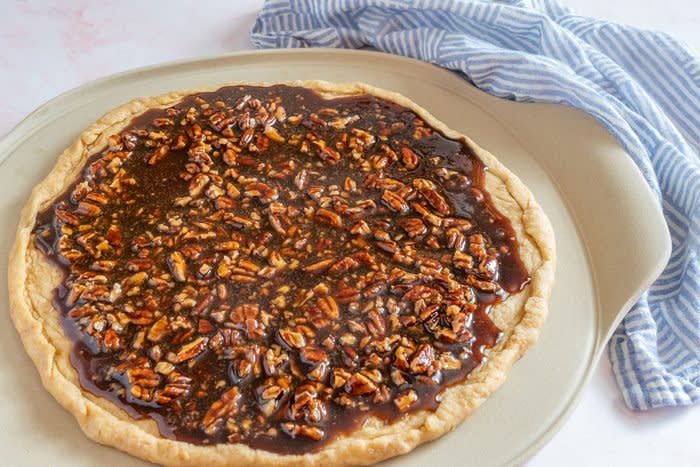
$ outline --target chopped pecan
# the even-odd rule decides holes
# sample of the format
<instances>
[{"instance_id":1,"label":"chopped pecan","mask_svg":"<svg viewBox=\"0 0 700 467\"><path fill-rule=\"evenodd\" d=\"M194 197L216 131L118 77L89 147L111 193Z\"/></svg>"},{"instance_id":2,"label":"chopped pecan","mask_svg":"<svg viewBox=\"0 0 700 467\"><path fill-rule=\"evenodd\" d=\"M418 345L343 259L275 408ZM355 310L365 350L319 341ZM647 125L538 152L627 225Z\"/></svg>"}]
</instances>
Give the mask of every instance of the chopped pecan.
<instances>
[{"instance_id":1,"label":"chopped pecan","mask_svg":"<svg viewBox=\"0 0 700 467\"><path fill-rule=\"evenodd\" d=\"M317 261L306 266L302 269L306 272L317 274L323 273L329 269L336 261L336 260L332 258L328 258L323 260Z\"/></svg>"},{"instance_id":2,"label":"chopped pecan","mask_svg":"<svg viewBox=\"0 0 700 467\"><path fill-rule=\"evenodd\" d=\"M167 359L173 363L181 363L196 357L205 350L208 340L206 337L199 337L182 346L177 353L170 353Z\"/></svg>"},{"instance_id":3,"label":"chopped pecan","mask_svg":"<svg viewBox=\"0 0 700 467\"><path fill-rule=\"evenodd\" d=\"M413 238L426 234L428 230L422 220L417 218L409 218L402 221L401 224L402 227L412 239Z\"/></svg>"},{"instance_id":4,"label":"chopped pecan","mask_svg":"<svg viewBox=\"0 0 700 467\"><path fill-rule=\"evenodd\" d=\"M168 265L171 273L174 279L179 282L184 282L186 279L186 271L187 267L184 256L178 251L174 251L168 258Z\"/></svg>"},{"instance_id":5,"label":"chopped pecan","mask_svg":"<svg viewBox=\"0 0 700 467\"><path fill-rule=\"evenodd\" d=\"M429 374L435 371L436 357L435 349L429 344L420 344L416 350L410 362L409 368L413 374Z\"/></svg>"},{"instance_id":6,"label":"chopped pecan","mask_svg":"<svg viewBox=\"0 0 700 467\"><path fill-rule=\"evenodd\" d=\"M360 263L350 256L347 256L334 264L334 265L327 270L327 273L332 275L345 273L352 269L354 269L358 267Z\"/></svg>"},{"instance_id":7,"label":"chopped pecan","mask_svg":"<svg viewBox=\"0 0 700 467\"><path fill-rule=\"evenodd\" d=\"M160 342L170 331L170 326L167 317L164 316L154 323L149 330L147 336L148 339L153 342Z\"/></svg>"},{"instance_id":8,"label":"chopped pecan","mask_svg":"<svg viewBox=\"0 0 700 467\"><path fill-rule=\"evenodd\" d=\"M321 208L316 211L315 218L318 221L324 224L338 228L343 226L342 218L336 213L323 208Z\"/></svg>"},{"instance_id":9,"label":"chopped pecan","mask_svg":"<svg viewBox=\"0 0 700 467\"><path fill-rule=\"evenodd\" d=\"M451 209L444 197L437 192L435 184L429 180L417 178L418 179L414 179L414 187L421 193L431 206L435 208L441 215L450 215Z\"/></svg>"},{"instance_id":10,"label":"chopped pecan","mask_svg":"<svg viewBox=\"0 0 700 467\"><path fill-rule=\"evenodd\" d=\"M408 212L409 207L405 199L399 195L391 191L385 190L382 195L381 199L384 205L385 205L393 211L402 214Z\"/></svg>"},{"instance_id":11,"label":"chopped pecan","mask_svg":"<svg viewBox=\"0 0 700 467\"><path fill-rule=\"evenodd\" d=\"M239 411L240 392L239 388L234 386L223 393L221 397L211 405L205 414L200 425L202 430L209 435L216 433L223 425L228 417L234 416Z\"/></svg>"},{"instance_id":12,"label":"chopped pecan","mask_svg":"<svg viewBox=\"0 0 700 467\"><path fill-rule=\"evenodd\" d=\"M80 201L75 212L79 214L88 216L92 217L96 217L100 215L102 211L100 207L94 204L86 202Z\"/></svg>"},{"instance_id":13,"label":"chopped pecan","mask_svg":"<svg viewBox=\"0 0 700 467\"><path fill-rule=\"evenodd\" d=\"M394 403L401 413L408 411L417 401L418 397L416 391L412 389L410 389L398 395L394 399Z\"/></svg>"},{"instance_id":14,"label":"chopped pecan","mask_svg":"<svg viewBox=\"0 0 700 467\"><path fill-rule=\"evenodd\" d=\"M354 373L347 381L345 384L345 388L348 393L355 396L360 395L365 395L373 393L377 388L376 384L373 382L366 376L360 373Z\"/></svg>"},{"instance_id":15,"label":"chopped pecan","mask_svg":"<svg viewBox=\"0 0 700 467\"><path fill-rule=\"evenodd\" d=\"M360 291L353 287L346 287L339 290L334 294L334 298L337 303L344 304L355 302L359 301L361 297Z\"/></svg>"},{"instance_id":16,"label":"chopped pecan","mask_svg":"<svg viewBox=\"0 0 700 467\"><path fill-rule=\"evenodd\" d=\"M339 309L335 299L331 296L326 296L319 299L317 303L318 307L324 315L330 319L334 320L339 318Z\"/></svg>"},{"instance_id":17,"label":"chopped pecan","mask_svg":"<svg viewBox=\"0 0 700 467\"><path fill-rule=\"evenodd\" d=\"M407 146L403 146L401 149L401 155L403 164L405 165L407 169L411 170L415 169L418 165L419 159L415 152L411 148Z\"/></svg>"},{"instance_id":18,"label":"chopped pecan","mask_svg":"<svg viewBox=\"0 0 700 467\"><path fill-rule=\"evenodd\" d=\"M204 174L197 174L190 183L189 188L189 196L194 198L200 195L210 180L210 177Z\"/></svg>"},{"instance_id":19,"label":"chopped pecan","mask_svg":"<svg viewBox=\"0 0 700 467\"><path fill-rule=\"evenodd\" d=\"M281 343L285 345L289 348L302 349L306 344L306 339L302 333L288 328L278 330L278 336Z\"/></svg>"}]
</instances>

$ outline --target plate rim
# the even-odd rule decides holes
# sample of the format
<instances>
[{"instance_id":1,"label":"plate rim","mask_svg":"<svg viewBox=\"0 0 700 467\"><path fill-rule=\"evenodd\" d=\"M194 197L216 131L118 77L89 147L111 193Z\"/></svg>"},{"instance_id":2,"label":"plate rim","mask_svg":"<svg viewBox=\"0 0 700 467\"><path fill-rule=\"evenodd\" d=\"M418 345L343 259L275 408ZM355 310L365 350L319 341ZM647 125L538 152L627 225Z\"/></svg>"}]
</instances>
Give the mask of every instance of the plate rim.
<instances>
[{"instance_id":1,"label":"plate rim","mask_svg":"<svg viewBox=\"0 0 700 467\"><path fill-rule=\"evenodd\" d=\"M239 51L216 55L182 59L139 67L104 76L69 89L39 105L22 119L0 138L0 170L11 154L39 128L62 117L63 113L56 113L55 107L82 93L86 93L99 86L137 75L145 76L150 72L160 71L164 68L173 68L200 63L204 64L224 59L272 56L279 54L302 57L327 54L336 55L360 56L368 54L388 60L399 61L413 67L419 67L449 74L465 86L474 86L468 81L445 69L432 64L411 58L372 50L307 48L305 49L275 49ZM667 264L671 251L671 243L667 223L663 223L667 240L662 247L655 266L646 279L634 292L616 313L612 326L608 329L600 329L601 313L601 304L596 270L591 258L590 248L579 222L551 172L540 165L562 198L581 240L591 277L595 299L595 315L598 323L595 327L595 337L585 370L570 400L564 408L538 438L508 462L518 464L530 458L546 444L562 426L576 408L604 350L611 334L627 312L648 287L655 281ZM499 122L525 151L530 153L514 132L510 131L488 108L476 102L463 92L455 89L451 89ZM640 169L630 160L631 165L649 196L654 199L653 193L644 180ZM655 207L661 214L661 208L655 203ZM603 127L597 120L596 125ZM80 107L71 107L75 110ZM581 114L588 115L579 110Z\"/></svg>"}]
</instances>

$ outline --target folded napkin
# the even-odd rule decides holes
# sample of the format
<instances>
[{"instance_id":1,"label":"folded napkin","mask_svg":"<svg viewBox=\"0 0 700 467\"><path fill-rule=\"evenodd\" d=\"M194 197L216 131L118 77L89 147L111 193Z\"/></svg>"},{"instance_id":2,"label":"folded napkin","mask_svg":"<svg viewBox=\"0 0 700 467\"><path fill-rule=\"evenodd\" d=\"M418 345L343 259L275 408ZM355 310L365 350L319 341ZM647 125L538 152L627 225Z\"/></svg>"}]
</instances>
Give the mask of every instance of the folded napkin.
<instances>
[{"instance_id":1,"label":"folded napkin","mask_svg":"<svg viewBox=\"0 0 700 467\"><path fill-rule=\"evenodd\" d=\"M266 0L251 32L252 43L261 48L318 47L355 48L369 46L385 52L413 57L460 72L477 87L493 95L515 101L561 103L588 112L609 130L636 163L662 208L672 237L672 256L663 274L630 310L610 341L609 354L614 372L628 406L639 411L660 406L688 405L700 401L700 158L700 61L688 48L667 35L573 14L555 0L506 0L500 2L435 0Z\"/></svg>"}]
</instances>

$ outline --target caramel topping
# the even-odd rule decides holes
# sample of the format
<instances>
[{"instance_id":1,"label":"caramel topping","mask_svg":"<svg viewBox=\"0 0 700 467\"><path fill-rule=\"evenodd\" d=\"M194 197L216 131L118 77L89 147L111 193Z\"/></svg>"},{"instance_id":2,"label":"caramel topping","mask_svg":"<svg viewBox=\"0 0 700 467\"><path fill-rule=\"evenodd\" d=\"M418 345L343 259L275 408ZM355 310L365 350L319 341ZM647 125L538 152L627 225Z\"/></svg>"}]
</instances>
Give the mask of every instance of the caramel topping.
<instances>
[{"instance_id":1,"label":"caramel topping","mask_svg":"<svg viewBox=\"0 0 700 467\"><path fill-rule=\"evenodd\" d=\"M530 279L518 255L518 245L510 222L498 213L484 187L484 165L464 143L447 138L408 109L370 95L327 99L306 88L239 86L187 97L168 109L150 109L109 140L109 147L89 159L81 177L48 209L37 217L35 242L65 273L54 299L68 337L75 342L72 361L86 390L111 400L134 417L152 417L164 436L199 444L242 442L252 447L283 453L309 453L340 435L354 431L371 415L392 422L408 413L438 407L440 391L465 380L501 335L489 316L490 308L523 288Z\"/></svg>"}]
</instances>

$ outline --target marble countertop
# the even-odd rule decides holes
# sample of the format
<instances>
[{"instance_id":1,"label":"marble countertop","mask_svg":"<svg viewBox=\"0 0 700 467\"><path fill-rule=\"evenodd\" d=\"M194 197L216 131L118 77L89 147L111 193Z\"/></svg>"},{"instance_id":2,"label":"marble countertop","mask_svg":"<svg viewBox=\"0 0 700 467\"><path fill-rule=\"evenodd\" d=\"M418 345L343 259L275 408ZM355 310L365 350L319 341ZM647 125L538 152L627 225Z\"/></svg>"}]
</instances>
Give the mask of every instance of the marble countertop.
<instances>
[{"instance_id":1,"label":"marble countertop","mask_svg":"<svg viewBox=\"0 0 700 467\"><path fill-rule=\"evenodd\" d=\"M79 1L20 1L4 0L0 19L0 111L0 137L6 133L37 106L60 93L99 77L150 64L194 57L252 49L247 33L263 0L219 0L207 2L206 12L195 6L196 2L122 0L118 3ZM655 466L660 465L691 466L700 463L700 444L697 440L700 427L700 407L660 409L645 413L634 413L625 407L611 373L610 365L604 356L587 387L577 408L561 430L528 464L534 466L558 466L564 459L568 466L613 465ZM671 8L669 0L617 0L565 0L576 12L671 33L700 51L700 4L695 0L674 0Z\"/></svg>"}]
</instances>

